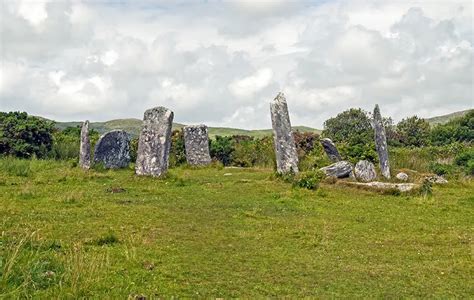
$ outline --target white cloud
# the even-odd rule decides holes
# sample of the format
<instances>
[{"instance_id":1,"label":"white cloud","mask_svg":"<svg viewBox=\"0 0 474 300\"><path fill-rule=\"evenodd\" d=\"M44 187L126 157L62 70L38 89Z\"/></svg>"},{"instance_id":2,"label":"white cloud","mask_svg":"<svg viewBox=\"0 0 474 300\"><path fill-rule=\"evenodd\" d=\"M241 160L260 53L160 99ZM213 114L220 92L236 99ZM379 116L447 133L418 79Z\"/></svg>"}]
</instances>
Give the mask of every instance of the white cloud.
<instances>
[{"instance_id":1,"label":"white cloud","mask_svg":"<svg viewBox=\"0 0 474 300\"><path fill-rule=\"evenodd\" d=\"M270 127L268 103L281 89L287 96L293 124L321 127L325 119L351 107L373 108L375 103L380 103L383 113L398 119L417 113L425 117L473 107L473 77L474 35L472 25L472 3L468 1L406 1L344 0L326 2L260 1L238 1L170 2L139 2L123 1L111 6L101 2L58 1L7 1L1 13L2 23L0 30L1 65L0 80L0 110L22 110L60 120L82 119L101 120L123 117L141 117L145 109L158 105L170 106L178 122L253 128Z\"/></svg>"}]
</instances>

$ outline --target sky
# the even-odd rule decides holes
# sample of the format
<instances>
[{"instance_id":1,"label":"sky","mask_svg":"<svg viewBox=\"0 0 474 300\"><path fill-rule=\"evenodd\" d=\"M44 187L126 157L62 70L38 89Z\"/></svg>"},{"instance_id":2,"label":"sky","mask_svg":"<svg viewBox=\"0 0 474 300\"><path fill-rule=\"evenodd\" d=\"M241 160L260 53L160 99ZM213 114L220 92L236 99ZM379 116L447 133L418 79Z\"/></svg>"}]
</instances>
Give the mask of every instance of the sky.
<instances>
[{"instance_id":1,"label":"sky","mask_svg":"<svg viewBox=\"0 0 474 300\"><path fill-rule=\"evenodd\" d=\"M269 1L247 0L223 1L144 1L65 1L1 0L0 18L0 111L22 111L60 121L84 120L99 121L121 118L142 118L145 109L162 105L174 111L175 122L252 129L271 127L269 103L281 91L286 95L292 124L322 128L324 121L351 107L359 107L370 111L378 102L383 116L390 116L396 121L414 115L429 117L473 108L474 52L473 5L471 1L440 0L416 1L335 0L331 1Z\"/></svg>"}]
</instances>

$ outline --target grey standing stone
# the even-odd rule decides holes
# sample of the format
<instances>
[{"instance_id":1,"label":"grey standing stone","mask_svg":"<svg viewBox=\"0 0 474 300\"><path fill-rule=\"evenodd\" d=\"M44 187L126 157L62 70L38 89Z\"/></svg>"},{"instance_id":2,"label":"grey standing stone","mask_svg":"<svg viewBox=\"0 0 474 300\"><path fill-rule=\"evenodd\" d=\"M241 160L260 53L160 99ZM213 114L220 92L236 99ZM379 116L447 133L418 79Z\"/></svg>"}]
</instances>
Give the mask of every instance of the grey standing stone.
<instances>
[{"instance_id":1,"label":"grey standing stone","mask_svg":"<svg viewBox=\"0 0 474 300\"><path fill-rule=\"evenodd\" d=\"M342 159L335 145L332 140L328 138L325 138L320 140L324 150L329 158L332 162L337 162L342 160Z\"/></svg>"},{"instance_id":2,"label":"grey standing stone","mask_svg":"<svg viewBox=\"0 0 474 300\"><path fill-rule=\"evenodd\" d=\"M172 111L164 107L156 107L151 109L146 110L144 114L144 118L141 132L139 138L138 148L137 152L136 169L135 171L137 175L160 176L166 173L168 169L170 148L171 146L171 139L172 125L174 114Z\"/></svg>"},{"instance_id":3,"label":"grey standing stone","mask_svg":"<svg viewBox=\"0 0 474 300\"><path fill-rule=\"evenodd\" d=\"M84 169L90 169L91 163L91 147L89 135L89 121L87 120L82 124L81 133L80 147L79 160L79 166Z\"/></svg>"},{"instance_id":4,"label":"grey standing stone","mask_svg":"<svg viewBox=\"0 0 474 300\"><path fill-rule=\"evenodd\" d=\"M356 164L355 169L355 175L357 179L364 182L368 182L373 181L376 177L376 172L374 164L366 160L361 160Z\"/></svg>"},{"instance_id":5,"label":"grey standing stone","mask_svg":"<svg viewBox=\"0 0 474 300\"><path fill-rule=\"evenodd\" d=\"M374 111L374 122L375 140L375 144L379 159L381 172L386 179L390 179L391 175L390 174L389 158L388 153L388 147L387 145L385 129L383 125L383 121L381 115L380 110L378 105L376 105Z\"/></svg>"},{"instance_id":6,"label":"grey standing stone","mask_svg":"<svg viewBox=\"0 0 474 300\"><path fill-rule=\"evenodd\" d=\"M102 135L96 145L94 153L94 163L102 163L105 169L111 169L124 168L129 166L130 160L130 139L128 133L122 130L116 130L109 132Z\"/></svg>"},{"instance_id":7,"label":"grey standing stone","mask_svg":"<svg viewBox=\"0 0 474 300\"><path fill-rule=\"evenodd\" d=\"M283 93L279 93L270 105L272 123L277 167L277 172L281 174L291 172L298 173L298 159L294 137L292 131L288 110L286 99Z\"/></svg>"},{"instance_id":8,"label":"grey standing stone","mask_svg":"<svg viewBox=\"0 0 474 300\"><path fill-rule=\"evenodd\" d=\"M190 125L183 128L184 137L185 145L186 157L188 164L198 166L207 165L211 163L211 159L209 151L209 145L208 130L207 126L203 125Z\"/></svg>"},{"instance_id":9,"label":"grey standing stone","mask_svg":"<svg viewBox=\"0 0 474 300\"><path fill-rule=\"evenodd\" d=\"M352 166L352 164L346 161L342 161L335 163L326 167L321 168L320 170L324 172L327 176L333 177L342 178L350 177L353 171Z\"/></svg>"}]
</instances>

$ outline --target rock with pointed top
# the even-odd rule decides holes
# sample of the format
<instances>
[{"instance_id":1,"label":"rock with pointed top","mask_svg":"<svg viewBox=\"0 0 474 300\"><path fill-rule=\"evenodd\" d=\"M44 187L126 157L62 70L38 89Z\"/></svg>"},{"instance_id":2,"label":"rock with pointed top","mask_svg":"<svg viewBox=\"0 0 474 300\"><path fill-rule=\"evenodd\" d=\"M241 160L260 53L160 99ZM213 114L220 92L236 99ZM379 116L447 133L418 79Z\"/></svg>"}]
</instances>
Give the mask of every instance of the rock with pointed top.
<instances>
[{"instance_id":1,"label":"rock with pointed top","mask_svg":"<svg viewBox=\"0 0 474 300\"><path fill-rule=\"evenodd\" d=\"M323 138L325 139L321 139L320 142L322 145L324 150L329 158L332 162L337 162L342 160L337 148L331 139L327 138Z\"/></svg>"},{"instance_id":2,"label":"rock with pointed top","mask_svg":"<svg viewBox=\"0 0 474 300\"><path fill-rule=\"evenodd\" d=\"M298 157L294 137L292 131L288 110L286 99L283 93L279 93L270 104L271 117L273 130L274 143L277 167L277 172L281 174L288 173L298 173Z\"/></svg>"},{"instance_id":3,"label":"rock with pointed top","mask_svg":"<svg viewBox=\"0 0 474 300\"><path fill-rule=\"evenodd\" d=\"M333 164L322 168L320 170L322 171L329 177L343 178L350 177L353 171L353 169L352 164L346 161L340 161L338 162Z\"/></svg>"},{"instance_id":4,"label":"rock with pointed top","mask_svg":"<svg viewBox=\"0 0 474 300\"><path fill-rule=\"evenodd\" d=\"M90 169L91 163L91 147L89 135L89 121L87 120L82 124L81 133L80 145L79 162L79 166L84 169Z\"/></svg>"},{"instance_id":5,"label":"rock with pointed top","mask_svg":"<svg viewBox=\"0 0 474 300\"><path fill-rule=\"evenodd\" d=\"M388 149L385 130L379 107L380 106L376 105L374 111L374 120L373 118L374 123L375 139L375 144L379 159L381 173L386 179L390 179L391 175L390 174L390 167L389 162Z\"/></svg>"},{"instance_id":6,"label":"rock with pointed top","mask_svg":"<svg viewBox=\"0 0 474 300\"><path fill-rule=\"evenodd\" d=\"M186 157L188 164L192 165L199 166L207 165L211 163L211 159L209 150L209 146L208 129L206 125L191 125L183 127L185 146Z\"/></svg>"},{"instance_id":7,"label":"rock with pointed top","mask_svg":"<svg viewBox=\"0 0 474 300\"><path fill-rule=\"evenodd\" d=\"M125 168L129 166L130 160L130 139L129 134L122 130L115 130L106 133L102 135L96 145L94 153L94 163L97 164L102 163L104 168L108 169L112 169Z\"/></svg>"},{"instance_id":8,"label":"rock with pointed top","mask_svg":"<svg viewBox=\"0 0 474 300\"><path fill-rule=\"evenodd\" d=\"M146 110L144 114L144 118L141 132L139 138L135 173L138 175L160 176L166 173L168 169L170 148L171 146L171 137L172 125L174 114L172 111L164 107L157 107Z\"/></svg>"},{"instance_id":9,"label":"rock with pointed top","mask_svg":"<svg viewBox=\"0 0 474 300\"><path fill-rule=\"evenodd\" d=\"M374 164L369 161L365 160L361 160L356 164L355 169L355 175L357 179L364 182L368 182L372 181L377 177L376 172Z\"/></svg>"}]
</instances>

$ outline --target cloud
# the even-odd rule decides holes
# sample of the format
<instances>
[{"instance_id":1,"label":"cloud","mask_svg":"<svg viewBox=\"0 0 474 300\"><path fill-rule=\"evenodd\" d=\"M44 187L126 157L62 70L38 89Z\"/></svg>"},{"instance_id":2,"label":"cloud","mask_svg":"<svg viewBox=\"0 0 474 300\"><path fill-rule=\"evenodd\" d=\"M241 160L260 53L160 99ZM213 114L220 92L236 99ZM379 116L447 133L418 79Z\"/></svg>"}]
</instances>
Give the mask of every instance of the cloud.
<instances>
[{"instance_id":1,"label":"cloud","mask_svg":"<svg viewBox=\"0 0 474 300\"><path fill-rule=\"evenodd\" d=\"M293 124L320 127L326 119L350 107L360 107L370 110L379 102L383 114L392 116L396 120L415 114L425 117L473 107L473 54L472 3L468 1L417 1L393 2L372 0L295 2L291 1L243 1L223 1L184 2L161 1L120 2L38 1L7 1L0 13L2 18L1 37L0 110L19 110L60 120L106 120L112 118L142 117L143 111L152 106L163 105L175 110L175 120L185 123L206 123L210 125L261 128L270 127L268 102L280 91L285 91Z\"/></svg>"}]
</instances>

